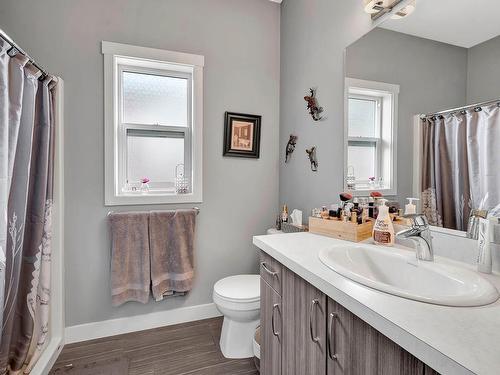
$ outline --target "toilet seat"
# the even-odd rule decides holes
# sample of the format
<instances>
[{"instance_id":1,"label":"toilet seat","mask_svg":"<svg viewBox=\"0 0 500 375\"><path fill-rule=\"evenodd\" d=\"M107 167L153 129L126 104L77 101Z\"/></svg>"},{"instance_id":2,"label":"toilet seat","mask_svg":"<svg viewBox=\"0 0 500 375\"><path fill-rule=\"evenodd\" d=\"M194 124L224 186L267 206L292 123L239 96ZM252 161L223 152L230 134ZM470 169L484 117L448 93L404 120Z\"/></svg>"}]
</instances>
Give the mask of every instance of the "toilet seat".
<instances>
[{"instance_id":1,"label":"toilet seat","mask_svg":"<svg viewBox=\"0 0 500 375\"><path fill-rule=\"evenodd\" d=\"M247 310L258 309L260 306L260 275L235 275L219 280L214 286L214 292L213 294L214 302L223 305L228 308L239 310Z\"/></svg>"},{"instance_id":2,"label":"toilet seat","mask_svg":"<svg viewBox=\"0 0 500 375\"><path fill-rule=\"evenodd\" d=\"M248 358L253 356L253 338L256 328L260 322L260 275L237 275L224 278L215 284L213 290L213 301L219 311L223 314L224 318L221 334L220 343L220 348L223 355L227 358Z\"/></svg>"}]
</instances>

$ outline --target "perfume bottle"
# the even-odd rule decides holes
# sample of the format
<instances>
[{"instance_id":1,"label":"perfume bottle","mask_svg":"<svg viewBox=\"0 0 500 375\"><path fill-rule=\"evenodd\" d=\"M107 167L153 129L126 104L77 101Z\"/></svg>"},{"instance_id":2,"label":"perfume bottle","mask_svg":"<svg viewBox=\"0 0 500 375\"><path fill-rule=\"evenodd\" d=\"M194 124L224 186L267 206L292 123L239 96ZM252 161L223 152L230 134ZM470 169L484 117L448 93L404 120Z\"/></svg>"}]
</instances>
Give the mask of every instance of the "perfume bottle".
<instances>
[{"instance_id":1,"label":"perfume bottle","mask_svg":"<svg viewBox=\"0 0 500 375\"><path fill-rule=\"evenodd\" d=\"M281 221L287 223L288 221L289 214L288 213L288 208L286 204L283 206L283 210L281 214Z\"/></svg>"}]
</instances>

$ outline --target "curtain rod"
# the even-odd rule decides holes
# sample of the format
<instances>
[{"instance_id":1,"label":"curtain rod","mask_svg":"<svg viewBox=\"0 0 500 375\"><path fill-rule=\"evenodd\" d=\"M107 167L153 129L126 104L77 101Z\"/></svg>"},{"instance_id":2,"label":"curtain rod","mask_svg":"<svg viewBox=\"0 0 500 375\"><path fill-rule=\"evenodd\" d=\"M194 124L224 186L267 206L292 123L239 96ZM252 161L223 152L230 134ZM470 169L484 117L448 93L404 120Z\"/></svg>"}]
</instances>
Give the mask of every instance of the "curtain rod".
<instances>
[{"instance_id":1,"label":"curtain rod","mask_svg":"<svg viewBox=\"0 0 500 375\"><path fill-rule=\"evenodd\" d=\"M500 99L496 99L494 100L490 100L482 102L464 106L451 109L449 109L437 112L428 114L424 114L419 117L424 118L451 113L453 112L462 111L469 109L473 109L479 111L483 108L480 107L487 105L496 103L500 108Z\"/></svg>"},{"instance_id":2,"label":"curtain rod","mask_svg":"<svg viewBox=\"0 0 500 375\"><path fill-rule=\"evenodd\" d=\"M42 66L35 62L35 60L20 47L14 42L12 38L10 38L1 28L0 31L0 37L8 43L11 47L8 53L11 57L16 55L16 53L20 53L26 57L32 65L39 69L42 74L39 79L44 79L47 75L48 77L48 73Z\"/></svg>"}]
</instances>

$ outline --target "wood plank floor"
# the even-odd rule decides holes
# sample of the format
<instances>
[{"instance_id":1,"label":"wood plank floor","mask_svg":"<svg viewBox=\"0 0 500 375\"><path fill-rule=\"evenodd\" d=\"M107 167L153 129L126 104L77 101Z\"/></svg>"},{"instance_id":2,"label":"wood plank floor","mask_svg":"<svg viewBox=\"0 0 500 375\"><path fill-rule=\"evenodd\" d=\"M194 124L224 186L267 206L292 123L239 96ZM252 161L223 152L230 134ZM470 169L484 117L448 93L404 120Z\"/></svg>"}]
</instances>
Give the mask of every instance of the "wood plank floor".
<instances>
[{"instance_id":1,"label":"wood plank floor","mask_svg":"<svg viewBox=\"0 0 500 375\"><path fill-rule=\"evenodd\" d=\"M65 374L70 375L169 375L242 375L258 374L252 359L232 360L225 359L220 352L219 343L222 317L205 320L99 339L65 346L50 374L55 375ZM128 372L123 369L128 368Z\"/></svg>"}]
</instances>

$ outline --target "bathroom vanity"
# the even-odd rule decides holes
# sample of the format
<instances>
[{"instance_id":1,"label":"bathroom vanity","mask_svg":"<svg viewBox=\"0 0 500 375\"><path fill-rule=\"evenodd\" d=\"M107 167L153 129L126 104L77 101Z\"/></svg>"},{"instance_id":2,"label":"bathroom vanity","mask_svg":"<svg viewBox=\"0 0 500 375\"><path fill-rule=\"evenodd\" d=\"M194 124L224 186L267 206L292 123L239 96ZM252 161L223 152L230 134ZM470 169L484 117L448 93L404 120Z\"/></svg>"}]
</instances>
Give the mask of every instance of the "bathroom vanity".
<instances>
[{"instance_id":1,"label":"bathroom vanity","mask_svg":"<svg viewBox=\"0 0 500 375\"><path fill-rule=\"evenodd\" d=\"M442 306L416 301L381 292L352 281L329 268L319 260L322 250L343 244L349 247L352 243L308 233L289 234L254 237L254 244L261 249L260 273L261 277L261 375L362 374L495 374L500 367L499 349L494 346L500 341L500 305L498 301L482 307L456 307ZM497 276L488 276L489 281L498 288ZM409 259L415 256L413 251L406 250ZM437 256L437 262L449 262ZM466 269L469 265L456 263Z\"/></svg>"}]
</instances>

